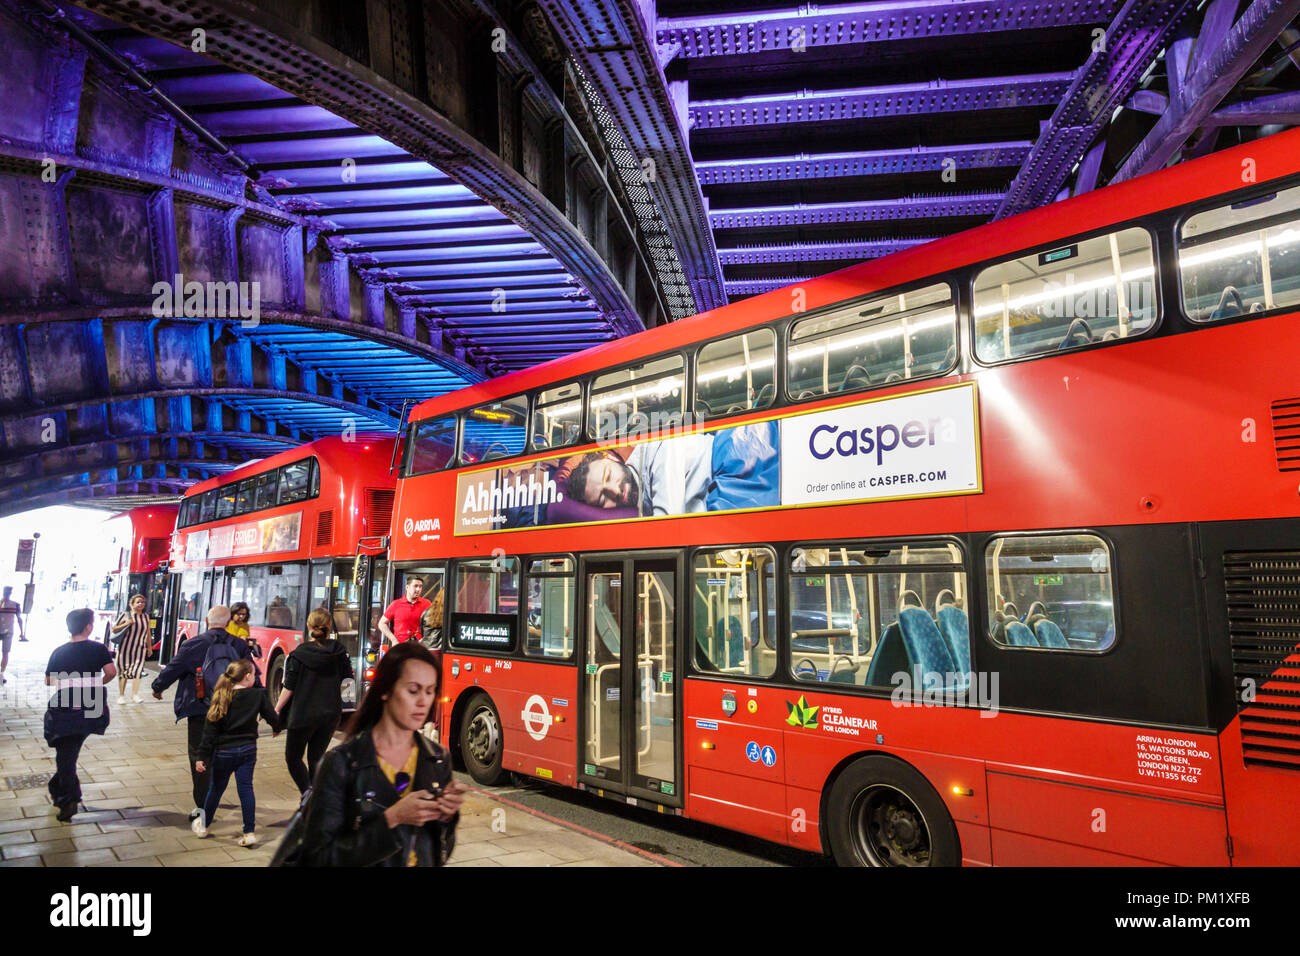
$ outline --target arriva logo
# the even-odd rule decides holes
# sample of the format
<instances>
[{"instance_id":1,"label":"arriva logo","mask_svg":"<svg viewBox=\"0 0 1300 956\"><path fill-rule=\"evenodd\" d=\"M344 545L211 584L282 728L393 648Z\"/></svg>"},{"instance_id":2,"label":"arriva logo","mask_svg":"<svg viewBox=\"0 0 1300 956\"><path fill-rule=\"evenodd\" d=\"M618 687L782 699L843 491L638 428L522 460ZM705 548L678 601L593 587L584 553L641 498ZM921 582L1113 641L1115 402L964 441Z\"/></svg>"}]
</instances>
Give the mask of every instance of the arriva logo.
<instances>
[{"instance_id":1,"label":"arriva logo","mask_svg":"<svg viewBox=\"0 0 1300 956\"><path fill-rule=\"evenodd\" d=\"M404 535L409 537L417 533L432 531L440 531L440 519L436 518L430 519L422 519L417 521L409 517L405 519L403 526Z\"/></svg>"}]
</instances>

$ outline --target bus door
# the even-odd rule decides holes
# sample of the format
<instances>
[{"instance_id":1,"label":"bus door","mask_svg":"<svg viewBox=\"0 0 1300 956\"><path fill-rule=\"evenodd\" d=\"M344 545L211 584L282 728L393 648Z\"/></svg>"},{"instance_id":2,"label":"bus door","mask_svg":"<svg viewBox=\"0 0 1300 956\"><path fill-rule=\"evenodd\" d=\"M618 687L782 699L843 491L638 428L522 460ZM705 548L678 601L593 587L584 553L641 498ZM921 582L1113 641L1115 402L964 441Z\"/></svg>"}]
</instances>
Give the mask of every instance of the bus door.
<instances>
[{"instance_id":1,"label":"bus door","mask_svg":"<svg viewBox=\"0 0 1300 956\"><path fill-rule=\"evenodd\" d=\"M673 806L681 806L680 759L677 742L680 719L680 668L677 662L678 596L679 573L676 559L631 557L617 560L595 560L584 562L580 693L582 708L580 779L588 785Z\"/></svg>"},{"instance_id":2,"label":"bus door","mask_svg":"<svg viewBox=\"0 0 1300 956\"><path fill-rule=\"evenodd\" d=\"M169 662L175 649L178 618L182 600L182 573L159 572L164 578L164 596L158 632L160 644L159 655L159 663L164 665Z\"/></svg>"},{"instance_id":3,"label":"bus door","mask_svg":"<svg viewBox=\"0 0 1300 956\"><path fill-rule=\"evenodd\" d=\"M1224 728L1219 736L1219 756L1233 865L1293 865L1300 856L1300 713L1300 589L1300 557L1294 521L1212 523L1200 525L1202 579L1209 631L1212 697L1210 715L1213 725Z\"/></svg>"}]
</instances>

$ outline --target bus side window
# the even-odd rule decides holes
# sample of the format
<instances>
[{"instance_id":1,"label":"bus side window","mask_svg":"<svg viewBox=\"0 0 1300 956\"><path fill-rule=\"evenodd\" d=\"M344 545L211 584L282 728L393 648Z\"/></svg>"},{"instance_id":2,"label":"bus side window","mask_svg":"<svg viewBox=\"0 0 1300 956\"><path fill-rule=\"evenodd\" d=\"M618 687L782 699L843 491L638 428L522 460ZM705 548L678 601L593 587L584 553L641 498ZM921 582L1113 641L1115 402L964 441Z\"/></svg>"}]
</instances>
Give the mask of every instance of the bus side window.
<instances>
[{"instance_id":1,"label":"bus side window","mask_svg":"<svg viewBox=\"0 0 1300 956\"><path fill-rule=\"evenodd\" d=\"M527 581L528 599L524 651L526 655L556 659L569 659L573 653L576 600L576 584L574 562L570 557L530 560Z\"/></svg>"},{"instance_id":2,"label":"bus side window","mask_svg":"<svg viewBox=\"0 0 1300 956\"><path fill-rule=\"evenodd\" d=\"M986 631L995 644L1004 647L1099 653L1113 646L1116 636L1110 551L1104 540L1093 534L1079 533L1051 535L1000 536L991 540L986 550L986 580L989 614Z\"/></svg>"},{"instance_id":3,"label":"bus side window","mask_svg":"<svg viewBox=\"0 0 1300 956\"><path fill-rule=\"evenodd\" d=\"M852 392L945 373L957 363L956 312L951 287L945 283L877 297L839 307L830 312L799 321L791 327L787 367L787 392L796 402L838 392Z\"/></svg>"},{"instance_id":4,"label":"bus side window","mask_svg":"<svg viewBox=\"0 0 1300 956\"><path fill-rule=\"evenodd\" d=\"M736 674L759 678L770 678L776 671L776 658L770 629L774 620L774 611L769 602L774 594L775 554L768 548L732 548L698 552L694 560L693 591L695 651L696 667L703 672Z\"/></svg>"},{"instance_id":5,"label":"bus side window","mask_svg":"<svg viewBox=\"0 0 1300 956\"><path fill-rule=\"evenodd\" d=\"M872 547L845 545L794 549L790 560L791 668L796 680L875 687L913 687L918 694L922 689L961 692L968 686L971 664L968 620L965 609L967 585L960 551L954 543Z\"/></svg>"},{"instance_id":6,"label":"bus side window","mask_svg":"<svg viewBox=\"0 0 1300 956\"><path fill-rule=\"evenodd\" d=\"M1156 316L1154 247L1150 234L1144 229L1130 228L1013 259L982 269L974 279L975 352L980 360L987 363L1078 348L1096 343L1140 334L1155 326Z\"/></svg>"},{"instance_id":7,"label":"bus side window","mask_svg":"<svg viewBox=\"0 0 1300 956\"><path fill-rule=\"evenodd\" d=\"M771 405L776 398L775 377L775 335L770 329L761 329L707 344L699 351L697 362L695 410L706 418L737 414Z\"/></svg>"},{"instance_id":8,"label":"bus side window","mask_svg":"<svg viewBox=\"0 0 1300 956\"><path fill-rule=\"evenodd\" d=\"M682 355L669 355L648 361L638 366L623 368L598 376L592 386L588 431L598 442L626 435L648 434L680 426L685 405L685 369Z\"/></svg>"},{"instance_id":9,"label":"bus side window","mask_svg":"<svg viewBox=\"0 0 1300 956\"><path fill-rule=\"evenodd\" d=\"M456 416L447 416L442 418L414 423L412 427L412 436L409 446L407 475L416 475L439 471L448 467L455 458L457 422Z\"/></svg>"},{"instance_id":10,"label":"bus side window","mask_svg":"<svg viewBox=\"0 0 1300 956\"><path fill-rule=\"evenodd\" d=\"M512 398L479 406L465 413L463 429L461 460L465 464L490 461L519 454L524 450L528 417L528 396L517 396Z\"/></svg>"},{"instance_id":11,"label":"bus side window","mask_svg":"<svg viewBox=\"0 0 1300 956\"><path fill-rule=\"evenodd\" d=\"M1208 322L1298 305L1300 299L1300 186L1190 215L1179 229L1178 255L1184 311L1193 321Z\"/></svg>"},{"instance_id":12,"label":"bus side window","mask_svg":"<svg viewBox=\"0 0 1300 956\"><path fill-rule=\"evenodd\" d=\"M579 382L571 382L539 393L532 418L532 448L537 449L553 449L573 444L581 435L582 412L582 388Z\"/></svg>"}]
</instances>

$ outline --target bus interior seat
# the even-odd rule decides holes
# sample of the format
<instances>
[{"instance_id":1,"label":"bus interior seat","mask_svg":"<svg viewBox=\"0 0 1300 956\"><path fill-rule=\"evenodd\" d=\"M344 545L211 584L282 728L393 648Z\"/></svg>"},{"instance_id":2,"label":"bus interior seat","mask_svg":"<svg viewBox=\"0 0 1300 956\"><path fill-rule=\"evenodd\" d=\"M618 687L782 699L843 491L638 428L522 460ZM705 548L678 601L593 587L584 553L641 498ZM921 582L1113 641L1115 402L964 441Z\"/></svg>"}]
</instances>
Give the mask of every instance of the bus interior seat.
<instances>
[{"instance_id":1,"label":"bus interior seat","mask_svg":"<svg viewBox=\"0 0 1300 956\"><path fill-rule=\"evenodd\" d=\"M913 665L920 668L922 675L952 675L957 670L955 661L947 643L935 622L924 609L905 607L900 610L899 618L904 644ZM931 679L927 676L923 676L923 682Z\"/></svg>"},{"instance_id":2,"label":"bus interior seat","mask_svg":"<svg viewBox=\"0 0 1300 956\"><path fill-rule=\"evenodd\" d=\"M764 407L775 395L775 384L770 382L760 388L752 406L754 408Z\"/></svg>"},{"instance_id":3,"label":"bus interior seat","mask_svg":"<svg viewBox=\"0 0 1300 956\"><path fill-rule=\"evenodd\" d=\"M851 391L869 387L872 383L868 370L860 364L854 364L847 371L841 384L839 391Z\"/></svg>"},{"instance_id":4,"label":"bus interior seat","mask_svg":"<svg viewBox=\"0 0 1300 956\"><path fill-rule=\"evenodd\" d=\"M836 665L842 661L849 659L841 656L832 666L832 671L827 679L827 683L855 684L856 680L854 671L852 667L846 667L835 669Z\"/></svg>"},{"instance_id":5,"label":"bus interior seat","mask_svg":"<svg viewBox=\"0 0 1300 956\"><path fill-rule=\"evenodd\" d=\"M958 671L962 673L970 672L969 620L965 611L952 605L947 605L939 610L937 625L948 646Z\"/></svg>"},{"instance_id":6,"label":"bus interior seat","mask_svg":"<svg viewBox=\"0 0 1300 956\"><path fill-rule=\"evenodd\" d=\"M1240 315L1246 311L1242 296L1235 286L1227 285L1222 291L1218 304L1209 317L1211 321Z\"/></svg>"},{"instance_id":7,"label":"bus interior seat","mask_svg":"<svg viewBox=\"0 0 1300 956\"><path fill-rule=\"evenodd\" d=\"M724 618L719 618L715 623L715 634L723 636L726 650L726 666L731 668L743 664L744 650L743 645L744 641L741 620L735 615Z\"/></svg>"},{"instance_id":8,"label":"bus interior seat","mask_svg":"<svg viewBox=\"0 0 1300 956\"><path fill-rule=\"evenodd\" d=\"M1068 648L1069 644L1059 626L1044 616L1034 626L1034 632L1040 646L1056 648Z\"/></svg>"},{"instance_id":9,"label":"bus interior seat","mask_svg":"<svg viewBox=\"0 0 1300 956\"><path fill-rule=\"evenodd\" d=\"M1013 620L1006 627L1005 635L1006 643L1011 646L1026 647L1035 647L1040 646L1033 632L1024 624L1017 620Z\"/></svg>"},{"instance_id":10,"label":"bus interior seat","mask_svg":"<svg viewBox=\"0 0 1300 956\"><path fill-rule=\"evenodd\" d=\"M1030 604L1024 617L1021 618L1022 623L1028 623L1030 618L1037 616L1047 616L1047 610L1045 604L1041 601L1036 600Z\"/></svg>"},{"instance_id":11,"label":"bus interior seat","mask_svg":"<svg viewBox=\"0 0 1300 956\"><path fill-rule=\"evenodd\" d=\"M607 650L616 657L620 654L621 635L619 626L612 611L602 603L596 602L593 605L593 617L595 627L602 642Z\"/></svg>"},{"instance_id":12,"label":"bus interior seat","mask_svg":"<svg viewBox=\"0 0 1300 956\"><path fill-rule=\"evenodd\" d=\"M881 636L875 653L863 681L866 686L888 686L891 682L890 678L894 674L908 669L909 665L907 650L903 642L900 625L896 621L885 628Z\"/></svg>"}]
</instances>

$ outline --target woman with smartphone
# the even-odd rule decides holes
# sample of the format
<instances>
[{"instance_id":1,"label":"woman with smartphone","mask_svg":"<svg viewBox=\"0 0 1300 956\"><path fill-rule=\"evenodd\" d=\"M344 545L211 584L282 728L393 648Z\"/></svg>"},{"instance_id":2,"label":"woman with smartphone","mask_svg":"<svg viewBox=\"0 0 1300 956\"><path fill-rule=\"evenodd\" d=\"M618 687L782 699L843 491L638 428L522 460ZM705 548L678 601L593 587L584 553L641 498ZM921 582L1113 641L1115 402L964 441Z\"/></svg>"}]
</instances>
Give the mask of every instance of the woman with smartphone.
<instances>
[{"instance_id":1,"label":"woman with smartphone","mask_svg":"<svg viewBox=\"0 0 1300 956\"><path fill-rule=\"evenodd\" d=\"M346 731L345 741L323 757L305 813L301 860L307 866L444 866L454 848L456 823L466 787L452 779L450 758L446 751L419 733L435 702L441 678L438 660L415 640L394 646L380 661L373 681Z\"/></svg>"}]
</instances>

